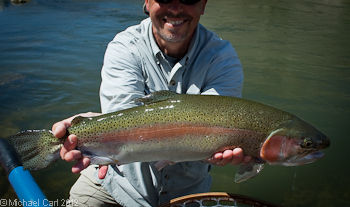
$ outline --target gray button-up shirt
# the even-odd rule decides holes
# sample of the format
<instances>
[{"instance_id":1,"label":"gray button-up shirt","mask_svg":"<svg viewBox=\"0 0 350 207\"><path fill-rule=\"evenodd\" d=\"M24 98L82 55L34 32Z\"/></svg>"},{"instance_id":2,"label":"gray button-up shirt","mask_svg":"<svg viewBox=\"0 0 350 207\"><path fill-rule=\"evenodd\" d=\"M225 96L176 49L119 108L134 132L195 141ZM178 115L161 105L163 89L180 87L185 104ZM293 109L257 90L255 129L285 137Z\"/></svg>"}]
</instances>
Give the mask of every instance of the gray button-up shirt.
<instances>
[{"instance_id":1,"label":"gray button-up shirt","mask_svg":"<svg viewBox=\"0 0 350 207\"><path fill-rule=\"evenodd\" d=\"M164 90L170 90L179 93L220 95L241 97L243 78L242 66L235 51L230 43L221 39L214 33L209 31L199 24L196 29L187 54L173 66L162 53L153 36L151 19L147 18L138 25L130 27L117 35L109 44L105 54L104 63L101 74L102 78L100 93L102 112L108 113L136 106L131 100L138 98L155 91ZM107 176L102 180L95 176L109 193L123 206L156 206L177 197L184 195L210 191L211 179L209 175L210 165L198 162L184 162L168 166L159 171L154 167L154 163L135 163L119 166L109 166Z\"/></svg>"}]
</instances>

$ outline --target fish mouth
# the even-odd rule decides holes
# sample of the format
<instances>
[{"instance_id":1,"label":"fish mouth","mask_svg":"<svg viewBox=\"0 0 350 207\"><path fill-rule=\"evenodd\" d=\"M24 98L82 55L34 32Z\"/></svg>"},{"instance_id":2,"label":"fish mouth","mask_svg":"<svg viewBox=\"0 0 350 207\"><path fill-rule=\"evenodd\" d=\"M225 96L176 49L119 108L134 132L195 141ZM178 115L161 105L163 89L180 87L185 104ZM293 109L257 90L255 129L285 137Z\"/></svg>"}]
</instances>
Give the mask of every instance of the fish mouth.
<instances>
[{"instance_id":1,"label":"fish mouth","mask_svg":"<svg viewBox=\"0 0 350 207\"><path fill-rule=\"evenodd\" d=\"M317 152L309 153L309 152L298 155L291 158L287 161L279 162L268 163L271 165L275 165L290 166L295 166L307 164L311 163L319 159L324 157L325 154L324 153L320 151L315 151Z\"/></svg>"},{"instance_id":2,"label":"fish mouth","mask_svg":"<svg viewBox=\"0 0 350 207\"><path fill-rule=\"evenodd\" d=\"M304 156L305 155L300 155L302 156L298 159L295 159L294 162L298 165L306 164L311 163L319 159L324 157L324 153L320 151L316 151L316 152L311 153Z\"/></svg>"}]
</instances>

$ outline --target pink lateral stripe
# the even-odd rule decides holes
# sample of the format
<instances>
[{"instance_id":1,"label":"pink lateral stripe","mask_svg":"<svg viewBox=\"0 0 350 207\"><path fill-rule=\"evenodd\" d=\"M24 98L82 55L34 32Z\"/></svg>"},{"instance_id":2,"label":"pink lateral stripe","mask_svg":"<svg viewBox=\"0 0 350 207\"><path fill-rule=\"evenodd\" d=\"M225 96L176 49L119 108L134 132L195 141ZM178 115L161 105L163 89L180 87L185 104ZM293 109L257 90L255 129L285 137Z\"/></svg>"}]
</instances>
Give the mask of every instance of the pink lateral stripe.
<instances>
[{"instance_id":1,"label":"pink lateral stripe","mask_svg":"<svg viewBox=\"0 0 350 207\"><path fill-rule=\"evenodd\" d=\"M204 136L216 134L228 134L243 130L239 129L227 128L217 126L213 127L206 125L198 125L192 124L194 125L174 124L159 124L155 125L141 128L136 128L128 130L125 130L117 132L112 132L107 134L103 134L103 138L102 142L118 141L121 142L129 142L152 140L161 140L165 138L173 138L186 136Z\"/></svg>"}]
</instances>

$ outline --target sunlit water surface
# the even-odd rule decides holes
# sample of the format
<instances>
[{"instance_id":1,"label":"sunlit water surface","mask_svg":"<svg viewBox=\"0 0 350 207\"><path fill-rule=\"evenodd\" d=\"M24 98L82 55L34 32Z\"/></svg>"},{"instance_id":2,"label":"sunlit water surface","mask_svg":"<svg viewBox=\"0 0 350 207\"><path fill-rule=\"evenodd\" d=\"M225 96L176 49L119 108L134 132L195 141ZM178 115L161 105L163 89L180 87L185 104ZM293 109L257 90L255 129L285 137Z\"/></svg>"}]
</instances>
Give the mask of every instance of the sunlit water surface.
<instances>
[{"instance_id":1,"label":"sunlit water surface","mask_svg":"<svg viewBox=\"0 0 350 207\"><path fill-rule=\"evenodd\" d=\"M268 166L255 178L239 184L234 183L235 166L217 167L212 171L213 181L212 191L222 191L254 197L287 206L350 206L350 169L348 161L350 143L347 131L349 127L350 84L350 2L345 0L274 1L210 0L201 21L207 28L213 30L222 38L230 41L237 51L244 67L245 81L243 94L245 98L269 104L296 114L314 125L331 138L331 147L325 151L326 157L312 164L296 167ZM142 12L143 0L110 0L94 1L68 0L58 1L32 0L29 4L13 5L8 1L0 1L0 128L3 138L25 129L50 129L53 123L75 114L88 111L100 111L98 93L100 81L100 71L106 46L115 34L139 22L146 17ZM47 169L31 172L49 199L53 201L67 199L70 187L79 176L69 172L72 164L60 161ZM15 195L7 180L5 173L1 168L0 199L16 199Z\"/></svg>"}]
</instances>

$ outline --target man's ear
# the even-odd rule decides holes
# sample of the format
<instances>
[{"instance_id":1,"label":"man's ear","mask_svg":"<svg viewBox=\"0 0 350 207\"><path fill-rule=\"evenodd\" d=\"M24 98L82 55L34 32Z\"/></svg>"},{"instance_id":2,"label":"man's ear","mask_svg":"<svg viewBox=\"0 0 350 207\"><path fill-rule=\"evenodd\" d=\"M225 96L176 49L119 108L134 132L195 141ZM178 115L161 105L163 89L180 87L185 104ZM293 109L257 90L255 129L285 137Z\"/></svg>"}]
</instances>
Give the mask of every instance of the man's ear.
<instances>
[{"instance_id":1,"label":"man's ear","mask_svg":"<svg viewBox=\"0 0 350 207\"><path fill-rule=\"evenodd\" d=\"M207 2L207 0L204 0L202 6L202 10L201 15L205 14L204 13Z\"/></svg>"},{"instance_id":2,"label":"man's ear","mask_svg":"<svg viewBox=\"0 0 350 207\"><path fill-rule=\"evenodd\" d=\"M145 2L143 6L143 10L145 14L149 16L149 1L147 0L145 0Z\"/></svg>"},{"instance_id":3,"label":"man's ear","mask_svg":"<svg viewBox=\"0 0 350 207\"><path fill-rule=\"evenodd\" d=\"M149 0L145 0L145 2L146 10L149 11Z\"/></svg>"}]
</instances>

